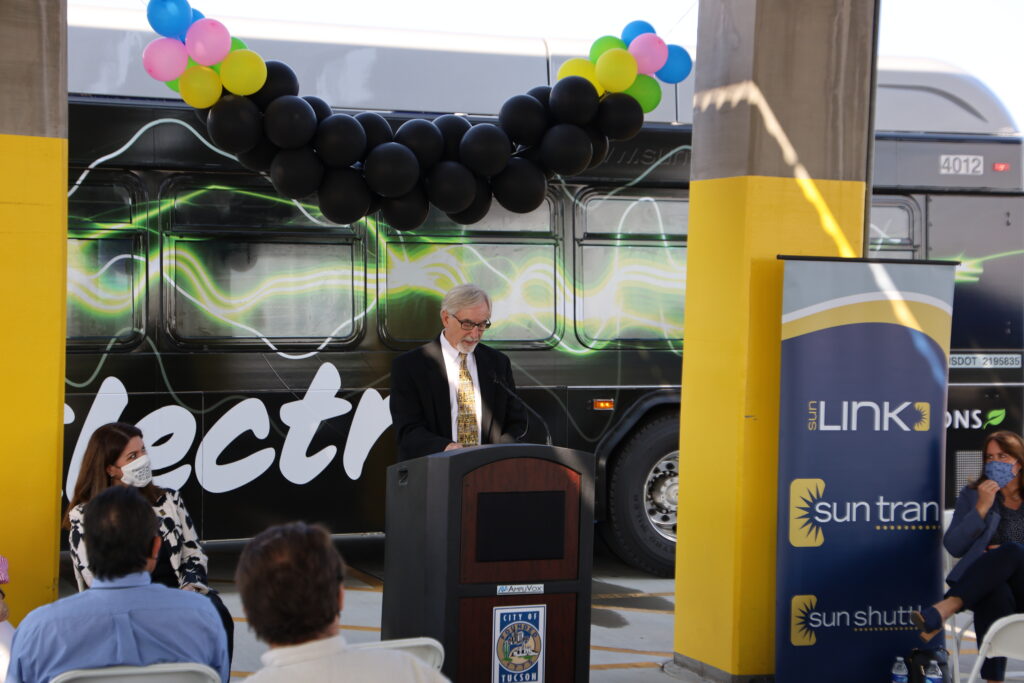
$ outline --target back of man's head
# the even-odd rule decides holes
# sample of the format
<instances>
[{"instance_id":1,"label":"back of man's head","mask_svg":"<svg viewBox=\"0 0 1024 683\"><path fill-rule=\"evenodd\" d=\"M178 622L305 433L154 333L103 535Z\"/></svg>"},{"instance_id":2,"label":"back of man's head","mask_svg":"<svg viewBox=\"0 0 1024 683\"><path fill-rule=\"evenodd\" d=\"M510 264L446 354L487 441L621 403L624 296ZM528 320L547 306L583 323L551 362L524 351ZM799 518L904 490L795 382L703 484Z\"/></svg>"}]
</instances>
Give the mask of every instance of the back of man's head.
<instances>
[{"instance_id":1,"label":"back of man's head","mask_svg":"<svg viewBox=\"0 0 1024 683\"><path fill-rule=\"evenodd\" d=\"M113 579L144 570L153 549L153 541L158 532L158 520L149 502L133 487L115 485L104 490L89 502L84 509L84 539L90 566L93 573L98 579Z\"/></svg>"},{"instance_id":2,"label":"back of man's head","mask_svg":"<svg viewBox=\"0 0 1024 683\"><path fill-rule=\"evenodd\" d=\"M320 526L297 522L270 527L251 540L242 551L236 572L236 582L249 624L259 638L272 645L293 645L324 637L338 616L340 591L344 576L344 563L332 544L328 532Z\"/></svg>"}]
</instances>

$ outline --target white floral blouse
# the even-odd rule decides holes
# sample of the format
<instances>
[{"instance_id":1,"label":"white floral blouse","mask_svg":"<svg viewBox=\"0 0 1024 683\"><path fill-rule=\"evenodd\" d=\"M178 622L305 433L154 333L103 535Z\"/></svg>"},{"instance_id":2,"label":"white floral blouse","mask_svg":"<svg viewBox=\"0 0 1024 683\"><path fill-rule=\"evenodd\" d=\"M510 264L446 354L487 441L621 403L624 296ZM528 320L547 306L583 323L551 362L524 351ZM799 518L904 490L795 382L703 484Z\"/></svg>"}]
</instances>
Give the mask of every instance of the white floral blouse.
<instances>
[{"instance_id":1,"label":"white floral blouse","mask_svg":"<svg viewBox=\"0 0 1024 683\"><path fill-rule=\"evenodd\" d=\"M193 522L178 491L165 489L153 508L159 520L159 533L170 554L170 562L181 588L189 586L204 594L210 590L207 584L207 558L201 547ZM85 590L91 585L93 578L89 566L83 534L84 504L72 508L70 514L69 548L79 591Z\"/></svg>"}]
</instances>

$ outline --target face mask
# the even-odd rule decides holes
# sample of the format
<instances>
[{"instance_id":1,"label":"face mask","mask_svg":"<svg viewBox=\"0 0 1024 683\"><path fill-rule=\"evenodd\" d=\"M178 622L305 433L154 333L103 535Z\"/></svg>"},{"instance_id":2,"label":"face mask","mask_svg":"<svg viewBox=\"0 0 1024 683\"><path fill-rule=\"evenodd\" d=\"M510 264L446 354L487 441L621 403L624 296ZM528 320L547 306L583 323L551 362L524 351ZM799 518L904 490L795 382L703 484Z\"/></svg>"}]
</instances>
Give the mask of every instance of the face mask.
<instances>
[{"instance_id":1,"label":"face mask","mask_svg":"<svg viewBox=\"0 0 1024 683\"><path fill-rule=\"evenodd\" d=\"M999 461L990 461L985 464L984 471L986 477L996 482L1000 488L1004 487L1015 478L1012 464Z\"/></svg>"},{"instance_id":2,"label":"face mask","mask_svg":"<svg viewBox=\"0 0 1024 683\"><path fill-rule=\"evenodd\" d=\"M152 481L152 473L149 456L144 455L129 463L121 468L122 474L121 481L126 485L137 487L139 488L144 487Z\"/></svg>"}]
</instances>

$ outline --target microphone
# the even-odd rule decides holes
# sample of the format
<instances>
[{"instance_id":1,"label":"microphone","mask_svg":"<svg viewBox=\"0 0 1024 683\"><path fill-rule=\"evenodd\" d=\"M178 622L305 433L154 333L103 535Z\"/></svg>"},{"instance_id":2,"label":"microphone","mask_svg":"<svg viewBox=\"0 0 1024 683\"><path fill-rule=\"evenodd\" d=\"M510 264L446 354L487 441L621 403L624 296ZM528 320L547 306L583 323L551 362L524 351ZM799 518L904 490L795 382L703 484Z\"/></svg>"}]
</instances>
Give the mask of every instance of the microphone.
<instances>
[{"instance_id":1,"label":"microphone","mask_svg":"<svg viewBox=\"0 0 1024 683\"><path fill-rule=\"evenodd\" d=\"M493 377L493 382L518 402L531 414L537 418L544 428L546 433L546 440L545 445L552 446L552 439L550 431L546 422L540 414L532 408L520 397L506 386L504 382L495 374ZM525 429L519 438L525 435L526 431Z\"/></svg>"}]
</instances>

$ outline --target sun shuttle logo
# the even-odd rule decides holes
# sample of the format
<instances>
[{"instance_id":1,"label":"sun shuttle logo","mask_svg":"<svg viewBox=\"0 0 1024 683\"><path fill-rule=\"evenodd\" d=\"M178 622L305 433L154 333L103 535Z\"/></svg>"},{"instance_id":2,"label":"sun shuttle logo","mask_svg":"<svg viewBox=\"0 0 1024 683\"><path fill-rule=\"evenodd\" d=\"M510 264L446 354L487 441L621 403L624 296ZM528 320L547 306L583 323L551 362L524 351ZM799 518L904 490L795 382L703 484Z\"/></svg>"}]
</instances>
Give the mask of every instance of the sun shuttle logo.
<instances>
[{"instance_id":1,"label":"sun shuttle logo","mask_svg":"<svg viewBox=\"0 0 1024 683\"><path fill-rule=\"evenodd\" d=\"M793 646L810 646L815 645L817 640L816 635L809 623L809 616L817 605L817 597L813 595L794 595L791 600L791 642Z\"/></svg>"},{"instance_id":2,"label":"sun shuttle logo","mask_svg":"<svg viewBox=\"0 0 1024 683\"><path fill-rule=\"evenodd\" d=\"M789 540L793 547L814 547L821 546L824 542L824 536L821 526L813 519L812 512L815 503L823 498L825 483L823 479L804 478L791 481L790 490Z\"/></svg>"},{"instance_id":3,"label":"sun shuttle logo","mask_svg":"<svg viewBox=\"0 0 1024 683\"><path fill-rule=\"evenodd\" d=\"M928 402L853 401L847 400L838 401L812 400L807 403L806 430L811 431L871 431L878 432L901 431L927 432L930 428L931 407Z\"/></svg>"}]
</instances>

